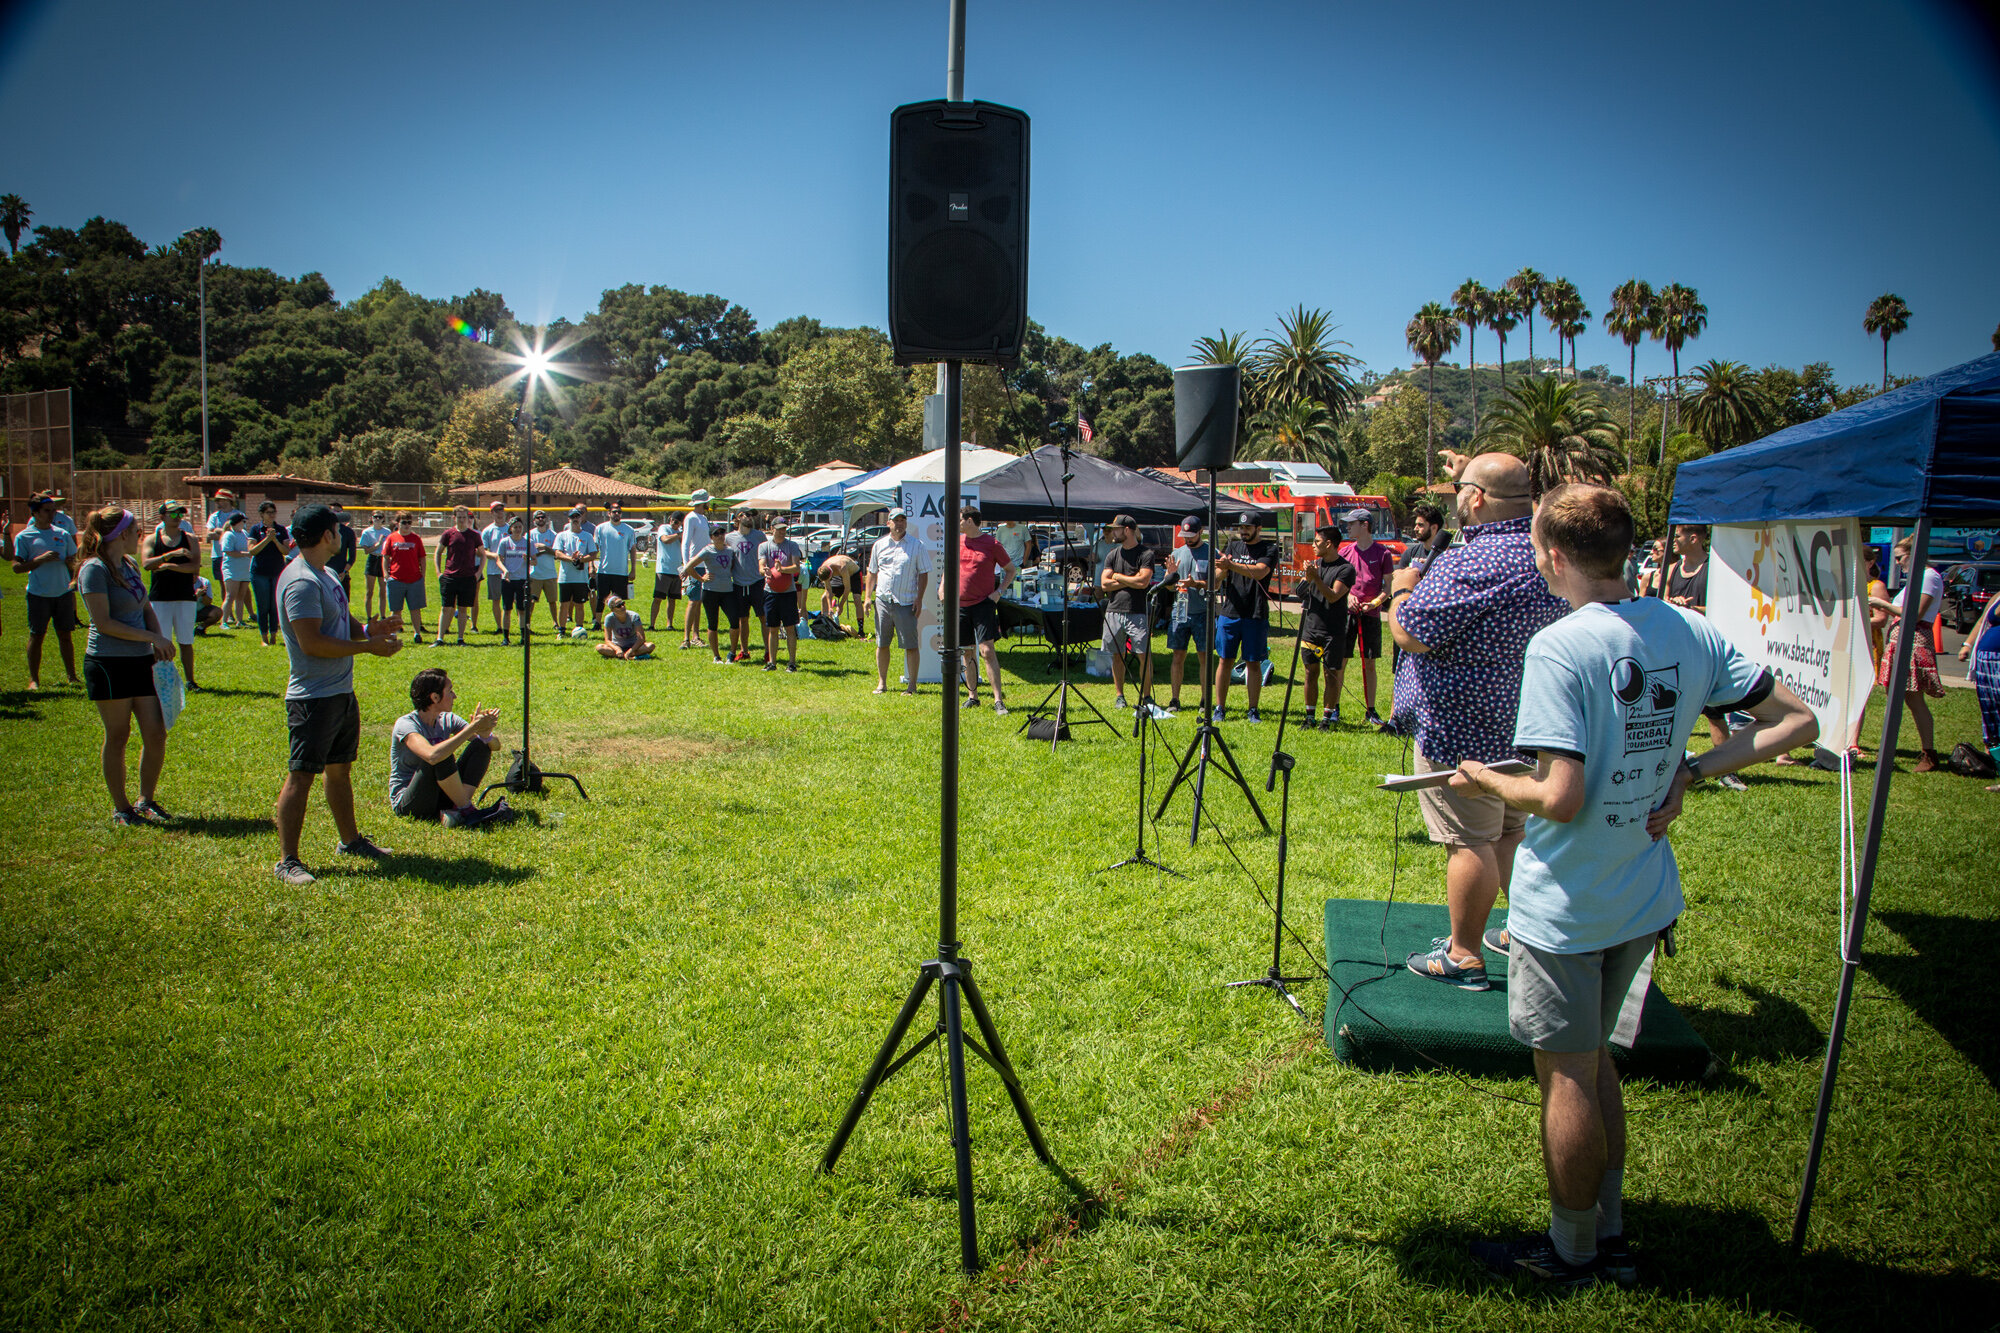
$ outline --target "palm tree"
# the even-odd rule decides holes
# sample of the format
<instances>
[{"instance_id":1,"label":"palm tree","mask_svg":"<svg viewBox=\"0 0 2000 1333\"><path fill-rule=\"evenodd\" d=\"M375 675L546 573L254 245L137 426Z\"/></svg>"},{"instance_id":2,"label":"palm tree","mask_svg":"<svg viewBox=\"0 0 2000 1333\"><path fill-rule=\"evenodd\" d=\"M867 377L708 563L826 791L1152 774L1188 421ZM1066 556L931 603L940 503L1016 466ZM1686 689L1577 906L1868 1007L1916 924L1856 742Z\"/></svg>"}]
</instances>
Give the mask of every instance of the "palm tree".
<instances>
[{"instance_id":1,"label":"palm tree","mask_svg":"<svg viewBox=\"0 0 2000 1333\"><path fill-rule=\"evenodd\" d=\"M1551 486L1566 481L1612 482L1618 468L1620 429L1592 395L1582 392L1579 386L1551 377L1528 380L1508 391L1507 400L1490 414L1478 442L1484 447L1505 450L1527 462L1532 496L1538 499Z\"/></svg>"},{"instance_id":2,"label":"palm tree","mask_svg":"<svg viewBox=\"0 0 2000 1333\"><path fill-rule=\"evenodd\" d=\"M1436 363L1454 348L1460 335L1455 316L1437 301L1424 304L1406 327L1406 340L1411 349L1425 364L1427 377L1425 478L1427 486L1432 484L1435 449L1434 426L1434 372Z\"/></svg>"},{"instance_id":3,"label":"palm tree","mask_svg":"<svg viewBox=\"0 0 2000 1333\"><path fill-rule=\"evenodd\" d=\"M1604 317L1606 331L1619 337L1628 348L1628 375L1627 472L1631 470L1630 441L1635 433L1636 389L1636 347L1653 329L1655 295L1648 282L1634 278L1615 287L1610 298L1610 309Z\"/></svg>"},{"instance_id":4,"label":"palm tree","mask_svg":"<svg viewBox=\"0 0 2000 1333\"><path fill-rule=\"evenodd\" d=\"M1507 335L1519 322L1516 303L1517 299L1511 291L1504 288L1490 293L1490 304L1486 322L1500 340L1499 362L1501 391L1506 392L1506 362L1505 347Z\"/></svg>"},{"instance_id":5,"label":"palm tree","mask_svg":"<svg viewBox=\"0 0 2000 1333\"><path fill-rule=\"evenodd\" d=\"M1561 370L1563 340L1568 339L1571 343L1572 379L1574 375L1574 334L1583 330L1590 315L1575 284L1565 278L1556 278L1546 283L1543 290L1542 307L1551 328L1558 336L1557 368Z\"/></svg>"},{"instance_id":6,"label":"palm tree","mask_svg":"<svg viewBox=\"0 0 2000 1333\"><path fill-rule=\"evenodd\" d=\"M1714 451L1755 440L1769 430L1773 415L1772 404L1745 363L1713 358L1693 370L1699 389L1682 397L1682 405L1688 426Z\"/></svg>"},{"instance_id":7,"label":"palm tree","mask_svg":"<svg viewBox=\"0 0 2000 1333\"><path fill-rule=\"evenodd\" d=\"M1883 392L1889 388L1888 347L1890 338L1907 330L1911 312L1906 303L1897 295L1885 294L1870 303L1864 318L1864 330L1871 334L1879 334L1883 344Z\"/></svg>"},{"instance_id":8,"label":"palm tree","mask_svg":"<svg viewBox=\"0 0 2000 1333\"><path fill-rule=\"evenodd\" d=\"M1530 375L1534 371L1533 336L1534 316L1547 285L1544 276L1530 267L1525 267L1506 281L1506 288L1514 295L1517 314L1526 321L1528 333L1528 365Z\"/></svg>"},{"instance_id":9,"label":"palm tree","mask_svg":"<svg viewBox=\"0 0 2000 1333\"><path fill-rule=\"evenodd\" d=\"M1655 336L1663 341L1673 357L1673 373L1678 387L1678 353L1688 340L1699 337L1705 329L1709 311L1701 302L1695 289L1674 282L1659 290L1656 302Z\"/></svg>"},{"instance_id":10,"label":"palm tree","mask_svg":"<svg viewBox=\"0 0 2000 1333\"><path fill-rule=\"evenodd\" d=\"M1258 457L1305 462L1320 462L1335 477L1343 477L1348 469L1348 461L1335 423L1324 406L1313 400L1296 400L1266 409L1252 421L1252 441Z\"/></svg>"},{"instance_id":11,"label":"palm tree","mask_svg":"<svg viewBox=\"0 0 2000 1333\"><path fill-rule=\"evenodd\" d=\"M1452 293L1452 313L1464 325L1468 346L1468 363L1471 373L1473 429L1476 435L1479 422L1479 405L1476 354L1476 330L1487 318L1493 294L1475 279L1469 278Z\"/></svg>"},{"instance_id":12,"label":"palm tree","mask_svg":"<svg viewBox=\"0 0 2000 1333\"><path fill-rule=\"evenodd\" d=\"M12 193L0 197L0 233L4 233L10 248L10 255L18 253L18 242L21 235L27 230L32 211L24 199Z\"/></svg>"},{"instance_id":13,"label":"palm tree","mask_svg":"<svg viewBox=\"0 0 2000 1333\"><path fill-rule=\"evenodd\" d=\"M1309 400L1322 405L1335 425L1345 420L1358 396L1351 372L1363 363L1349 352L1338 350L1349 345L1332 337L1334 328L1326 312L1301 305L1279 319L1280 329L1277 335L1268 335L1256 344L1248 364L1256 376L1256 405L1261 408Z\"/></svg>"}]
</instances>

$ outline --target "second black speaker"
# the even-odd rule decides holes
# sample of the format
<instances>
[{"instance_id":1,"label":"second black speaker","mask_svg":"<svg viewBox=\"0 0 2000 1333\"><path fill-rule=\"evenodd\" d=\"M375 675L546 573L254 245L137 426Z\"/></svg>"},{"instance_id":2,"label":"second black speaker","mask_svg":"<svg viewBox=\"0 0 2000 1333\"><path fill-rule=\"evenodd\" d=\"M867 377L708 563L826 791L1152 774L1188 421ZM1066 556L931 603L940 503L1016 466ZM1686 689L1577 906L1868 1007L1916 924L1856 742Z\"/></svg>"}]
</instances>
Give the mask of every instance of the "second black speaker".
<instances>
[{"instance_id":1,"label":"second black speaker","mask_svg":"<svg viewBox=\"0 0 2000 1333\"><path fill-rule=\"evenodd\" d=\"M900 106L892 113L889 236L889 325L898 364L951 360L1012 366L1020 358L1027 320L1029 121L1025 112L991 103L937 101Z\"/></svg>"}]
</instances>

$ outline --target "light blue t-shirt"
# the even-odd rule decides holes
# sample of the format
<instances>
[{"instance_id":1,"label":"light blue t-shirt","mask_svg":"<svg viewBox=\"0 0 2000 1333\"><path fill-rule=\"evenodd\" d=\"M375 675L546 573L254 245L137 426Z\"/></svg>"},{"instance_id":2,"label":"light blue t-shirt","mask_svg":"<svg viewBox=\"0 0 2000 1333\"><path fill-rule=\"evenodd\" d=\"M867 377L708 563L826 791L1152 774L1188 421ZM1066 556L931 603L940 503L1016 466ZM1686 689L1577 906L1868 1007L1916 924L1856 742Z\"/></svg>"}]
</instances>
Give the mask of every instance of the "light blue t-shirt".
<instances>
[{"instance_id":1,"label":"light blue t-shirt","mask_svg":"<svg viewBox=\"0 0 2000 1333\"><path fill-rule=\"evenodd\" d=\"M533 560L530 577L536 579L553 579L557 577L557 566L553 555L554 539L558 534L551 529L531 529L525 537L533 554Z\"/></svg>"},{"instance_id":2,"label":"light blue t-shirt","mask_svg":"<svg viewBox=\"0 0 2000 1333\"><path fill-rule=\"evenodd\" d=\"M684 560L682 538L678 532L671 535L661 535L656 537L655 565L657 574L678 574Z\"/></svg>"},{"instance_id":3,"label":"light blue t-shirt","mask_svg":"<svg viewBox=\"0 0 2000 1333\"><path fill-rule=\"evenodd\" d=\"M78 551L76 540L67 530L53 524L46 530L31 525L16 532L13 538L13 554L18 561L31 559L45 552L57 552L57 558L34 568L28 576L27 593L42 597L58 597L68 593L72 576L66 562Z\"/></svg>"},{"instance_id":4,"label":"light blue t-shirt","mask_svg":"<svg viewBox=\"0 0 2000 1333\"><path fill-rule=\"evenodd\" d=\"M606 521L596 528L595 535L598 550L602 558L599 569L602 574L629 577L632 571L631 556L636 540L635 533L621 522Z\"/></svg>"},{"instance_id":5,"label":"light blue t-shirt","mask_svg":"<svg viewBox=\"0 0 2000 1333\"><path fill-rule=\"evenodd\" d=\"M528 546L527 539L504 536L498 541L496 554L504 580L517 581L527 578L526 569Z\"/></svg>"},{"instance_id":6,"label":"light blue t-shirt","mask_svg":"<svg viewBox=\"0 0 2000 1333\"><path fill-rule=\"evenodd\" d=\"M507 538L508 528L504 522L494 522L481 529L482 549L484 557L484 572L488 574L504 574L498 555L501 542Z\"/></svg>"},{"instance_id":7,"label":"light blue t-shirt","mask_svg":"<svg viewBox=\"0 0 2000 1333\"><path fill-rule=\"evenodd\" d=\"M357 535L356 545L361 552L368 555L379 555L382 544L391 533L392 529L371 525Z\"/></svg>"},{"instance_id":8,"label":"light blue t-shirt","mask_svg":"<svg viewBox=\"0 0 2000 1333\"><path fill-rule=\"evenodd\" d=\"M554 550L564 556L589 555L596 552L595 543L588 532L574 532L566 530L557 535L552 544ZM567 584L588 583L588 568L575 565L569 559L557 562L559 582Z\"/></svg>"},{"instance_id":9,"label":"light blue t-shirt","mask_svg":"<svg viewBox=\"0 0 2000 1333\"><path fill-rule=\"evenodd\" d=\"M221 540L226 533L229 519L243 511L230 507L209 512L206 522L206 530L214 551L218 551Z\"/></svg>"},{"instance_id":10,"label":"light blue t-shirt","mask_svg":"<svg viewBox=\"0 0 2000 1333\"><path fill-rule=\"evenodd\" d=\"M1753 705L1769 695L1768 673L1700 617L1656 598L1589 604L1536 633L1527 646L1514 744L1522 751L1579 757L1584 767L1585 801L1568 825L1531 816L1514 863L1507 928L1510 934L1545 952L1568 954L1602 950L1662 929L1684 909L1677 867L1668 839L1653 840L1646 831L1647 818L1665 799L1687 737L1704 707Z\"/></svg>"},{"instance_id":11,"label":"light blue t-shirt","mask_svg":"<svg viewBox=\"0 0 2000 1333\"><path fill-rule=\"evenodd\" d=\"M280 628L284 638L290 666L285 699L331 698L353 692L351 657L321 658L306 653L295 635L294 619L317 619L321 636L346 642L352 635L347 598L337 577L329 570L315 570L304 556L296 556L285 567L276 584Z\"/></svg>"},{"instance_id":12,"label":"light blue t-shirt","mask_svg":"<svg viewBox=\"0 0 2000 1333\"><path fill-rule=\"evenodd\" d=\"M247 531L237 529L224 534L222 541L224 576L225 580L246 582L251 579L254 557L249 554L250 542Z\"/></svg>"}]
</instances>

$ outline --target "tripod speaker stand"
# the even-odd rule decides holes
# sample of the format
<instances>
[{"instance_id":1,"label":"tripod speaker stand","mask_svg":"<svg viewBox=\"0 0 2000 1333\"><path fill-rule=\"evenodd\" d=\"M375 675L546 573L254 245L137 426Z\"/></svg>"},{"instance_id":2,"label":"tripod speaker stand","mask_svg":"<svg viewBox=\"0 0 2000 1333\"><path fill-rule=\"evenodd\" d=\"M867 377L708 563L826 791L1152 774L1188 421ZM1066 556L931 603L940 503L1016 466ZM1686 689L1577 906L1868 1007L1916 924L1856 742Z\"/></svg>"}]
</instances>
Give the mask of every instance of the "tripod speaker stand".
<instances>
[{"instance_id":1,"label":"tripod speaker stand","mask_svg":"<svg viewBox=\"0 0 2000 1333\"><path fill-rule=\"evenodd\" d=\"M1154 816L1162 816L1175 793L1191 773L1194 779L1194 805L1188 845L1194 846L1198 838L1205 798L1205 779L1215 751L1221 751L1220 769L1242 792L1265 832L1271 828L1218 726L1214 724L1212 703L1214 675L1212 660L1216 604L1213 556L1207 596L1209 614L1203 632L1201 712L1197 729ZM1217 489L1215 470L1209 470L1209 530L1212 535L1216 519ZM1210 536L1211 552L1216 538Z\"/></svg>"},{"instance_id":2,"label":"tripod speaker stand","mask_svg":"<svg viewBox=\"0 0 2000 1333\"><path fill-rule=\"evenodd\" d=\"M560 779L572 782L583 799L590 799L579 779L568 773L543 771L533 764L531 757L531 687L532 653L528 620L534 604L531 594L521 609L522 685L522 745L501 780L490 784L478 795L481 800L498 786L514 794L541 793L550 779ZM532 532L533 426L531 419L524 421L524 514L529 518L524 530ZM532 373L524 377L524 399L531 390L536 376ZM514 420L522 421L526 414L517 408ZM524 580L524 592L532 589L532 580ZM532 569L533 555L531 546L528 563Z\"/></svg>"},{"instance_id":3,"label":"tripod speaker stand","mask_svg":"<svg viewBox=\"0 0 2000 1333\"><path fill-rule=\"evenodd\" d=\"M1083 704L1091 716L1080 718L1076 725L1100 724L1111 729L1111 723L1080 688L1070 682L1070 667L1074 647L1070 630L1070 599L1068 585L1068 548L1070 540L1069 486L1074 477L1069 468L1070 453L1066 433L1058 436L1058 445L1063 463L1061 517L1063 545L1056 562L1059 595L1062 600L1059 664L1060 680L1041 701L1029 709L1016 733L1025 732L1034 724L1050 719L1049 740L1052 751L1059 742L1070 738L1069 706L1072 695Z\"/></svg>"},{"instance_id":4,"label":"tripod speaker stand","mask_svg":"<svg viewBox=\"0 0 2000 1333\"><path fill-rule=\"evenodd\" d=\"M1267 793L1283 774L1275 893L1272 961L1267 973L1261 977L1226 983L1225 988L1254 986L1268 988L1280 996L1304 1019L1306 1012L1289 990L1288 985L1314 980L1308 976L1285 976L1281 967L1284 930L1285 877L1288 857L1289 789L1296 758L1282 749L1284 731L1288 720L1293 684L1298 673L1303 629L1303 607L1299 636L1295 641L1294 655L1267 783Z\"/></svg>"},{"instance_id":5,"label":"tripod speaker stand","mask_svg":"<svg viewBox=\"0 0 2000 1333\"><path fill-rule=\"evenodd\" d=\"M1104 869L1110 871L1136 864L1146 866L1176 877L1187 877L1185 873L1173 869L1151 858L1145 849L1148 742L1147 728L1153 713L1150 685L1141 692L1141 699L1135 710L1134 734L1139 746L1139 776L1135 822L1136 830L1135 849L1130 856Z\"/></svg>"}]
</instances>

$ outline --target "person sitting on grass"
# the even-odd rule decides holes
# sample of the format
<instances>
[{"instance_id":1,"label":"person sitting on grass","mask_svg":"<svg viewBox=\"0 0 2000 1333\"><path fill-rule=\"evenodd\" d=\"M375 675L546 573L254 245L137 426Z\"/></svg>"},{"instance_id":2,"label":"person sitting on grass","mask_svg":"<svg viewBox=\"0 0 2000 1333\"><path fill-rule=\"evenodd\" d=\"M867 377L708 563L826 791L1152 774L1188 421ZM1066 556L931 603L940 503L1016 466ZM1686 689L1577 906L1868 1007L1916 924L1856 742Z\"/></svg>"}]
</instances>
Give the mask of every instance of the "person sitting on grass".
<instances>
[{"instance_id":1,"label":"person sitting on grass","mask_svg":"<svg viewBox=\"0 0 2000 1333\"><path fill-rule=\"evenodd\" d=\"M1548 1229L1521 1240L1475 1242L1471 1255L1497 1273L1563 1288L1637 1281L1621 1218L1627 1138L1619 1076L1607 1043L1617 1028L1623 1045L1637 1040L1634 993L1659 938L1685 908L1675 854L1665 836L1692 781L1745 767L1816 739L1815 717L1786 686L1694 612L1654 599L1629 599L1621 571L1633 534L1626 498L1610 487L1569 482L1543 495L1530 529L1535 569L1573 611L1536 631L1526 645L1512 749L1537 763L1533 773L1502 774L1473 758L1461 758L1449 785L1457 795L1494 797L1528 816L1510 879L1508 1006L1510 1034L1532 1050L1541 1104L1541 1144L1551 1210ZM1752 723L1698 757L1681 758L1681 742L1705 707L1747 710Z\"/></svg>"},{"instance_id":2,"label":"person sitting on grass","mask_svg":"<svg viewBox=\"0 0 2000 1333\"><path fill-rule=\"evenodd\" d=\"M475 807L475 795L499 742L494 736L499 710L476 707L470 722L450 710L457 696L445 669L428 668L418 672L409 687L414 710L397 721L392 729L389 801L394 814L422 820L438 819L449 828L470 828L512 817L513 812L503 797L484 809Z\"/></svg>"},{"instance_id":3,"label":"person sitting on grass","mask_svg":"<svg viewBox=\"0 0 2000 1333\"><path fill-rule=\"evenodd\" d=\"M637 616L628 610L625 598L617 593L606 596L603 626L603 640L596 646L600 657L629 661L651 656L655 650L654 643L645 638L644 628Z\"/></svg>"}]
</instances>

